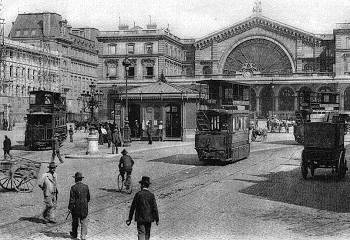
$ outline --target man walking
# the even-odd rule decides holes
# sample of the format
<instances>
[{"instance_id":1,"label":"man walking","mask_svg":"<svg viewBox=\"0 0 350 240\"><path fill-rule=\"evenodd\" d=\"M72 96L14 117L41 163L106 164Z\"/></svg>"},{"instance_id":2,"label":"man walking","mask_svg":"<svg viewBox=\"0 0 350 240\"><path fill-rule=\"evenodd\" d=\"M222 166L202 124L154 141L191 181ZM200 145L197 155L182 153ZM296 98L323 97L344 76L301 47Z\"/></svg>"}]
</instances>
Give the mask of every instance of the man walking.
<instances>
[{"instance_id":1,"label":"man walking","mask_svg":"<svg viewBox=\"0 0 350 240\"><path fill-rule=\"evenodd\" d=\"M55 223L54 216L54 212L52 212L56 209L57 203L57 197L58 193L57 186L57 175L55 172L57 165L53 162L51 162L48 167L49 171L43 174L42 177L39 181L39 187L42 189L44 197L45 208L42 214L44 218L47 222L54 223Z\"/></svg>"},{"instance_id":2,"label":"man walking","mask_svg":"<svg viewBox=\"0 0 350 240\"><path fill-rule=\"evenodd\" d=\"M127 225L130 225L135 211L135 221L137 222L138 240L146 240L150 239L150 235L151 227L152 222L155 221L158 226L159 222L159 218L157 206L154 194L149 191L148 188L150 184L150 178L144 175L139 183L141 184L141 191L135 194L130 210L128 219L126 222Z\"/></svg>"},{"instance_id":3,"label":"man walking","mask_svg":"<svg viewBox=\"0 0 350 240\"><path fill-rule=\"evenodd\" d=\"M72 186L70 192L70 196L68 208L72 215L72 230L69 235L73 238L77 238L78 234L78 227L80 221L81 229L81 239L84 240L86 239L87 231L87 225L88 207L88 203L90 200L90 194L89 189L87 185L82 183L82 179L84 178L80 172L76 172L74 177L75 179L75 185Z\"/></svg>"},{"instance_id":4,"label":"man walking","mask_svg":"<svg viewBox=\"0 0 350 240\"><path fill-rule=\"evenodd\" d=\"M64 161L61 156L60 151L60 143L58 137L59 136L56 132L53 139L52 154L51 162L54 162L55 160L55 156L57 156L60 162L63 163Z\"/></svg>"},{"instance_id":5,"label":"man walking","mask_svg":"<svg viewBox=\"0 0 350 240\"><path fill-rule=\"evenodd\" d=\"M122 142L121 135L119 129L119 128L117 125L114 129L112 136L112 154L116 153L117 155L118 153L118 146L121 145L122 147Z\"/></svg>"},{"instance_id":6,"label":"man walking","mask_svg":"<svg viewBox=\"0 0 350 240\"><path fill-rule=\"evenodd\" d=\"M73 142L73 134L74 132L72 126L70 126L69 130L70 142Z\"/></svg>"},{"instance_id":7,"label":"man walking","mask_svg":"<svg viewBox=\"0 0 350 240\"><path fill-rule=\"evenodd\" d=\"M8 155L12 160L12 155L10 154L11 146L11 141L7 136L6 134L5 136L5 140L3 142L4 158L5 161L7 158Z\"/></svg>"},{"instance_id":8,"label":"man walking","mask_svg":"<svg viewBox=\"0 0 350 240\"><path fill-rule=\"evenodd\" d=\"M152 144L152 136L153 132L152 123L150 119L149 122L148 122L146 131L148 139L148 144Z\"/></svg>"}]
</instances>

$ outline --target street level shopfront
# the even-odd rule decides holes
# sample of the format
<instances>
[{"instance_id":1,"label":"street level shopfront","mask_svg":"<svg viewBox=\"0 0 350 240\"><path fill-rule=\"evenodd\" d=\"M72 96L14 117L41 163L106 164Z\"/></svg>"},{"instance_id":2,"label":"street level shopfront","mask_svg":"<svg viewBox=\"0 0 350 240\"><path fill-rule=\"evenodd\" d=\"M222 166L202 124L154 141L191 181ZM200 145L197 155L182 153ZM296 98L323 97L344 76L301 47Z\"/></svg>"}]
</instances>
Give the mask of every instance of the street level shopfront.
<instances>
[{"instance_id":1,"label":"street level shopfront","mask_svg":"<svg viewBox=\"0 0 350 240\"><path fill-rule=\"evenodd\" d=\"M169 140L190 141L194 139L196 124L196 119L197 101L199 94L191 89L161 81L159 81L148 85L134 88L128 91L128 116L132 139L138 139L143 140L147 138L146 130L148 121L149 123L150 121L153 129L153 140ZM124 92L120 95L122 103L121 119L124 119L125 113L126 93Z\"/></svg>"}]
</instances>

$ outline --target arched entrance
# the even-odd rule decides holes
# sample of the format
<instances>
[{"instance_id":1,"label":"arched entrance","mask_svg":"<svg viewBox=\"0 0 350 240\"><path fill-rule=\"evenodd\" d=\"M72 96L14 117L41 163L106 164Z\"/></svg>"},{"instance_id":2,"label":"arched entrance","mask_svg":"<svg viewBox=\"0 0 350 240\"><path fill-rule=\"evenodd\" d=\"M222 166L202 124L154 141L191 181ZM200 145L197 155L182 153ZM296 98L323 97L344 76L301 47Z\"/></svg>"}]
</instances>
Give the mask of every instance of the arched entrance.
<instances>
[{"instance_id":1,"label":"arched entrance","mask_svg":"<svg viewBox=\"0 0 350 240\"><path fill-rule=\"evenodd\" d=\"M268 85L270 86L266 86L261 90L260 95L260 114L264 117L269 117L270 113L269 115L270 111L272 116L273 115L274 107L273 109L274 102L274 98L273 100L274 95L272 86Z\"/></svg>"},{"instance_id":2,"label":"arched entrance","mask_svg":"<svg viewBox=\"0 0 350 240\"><path fill-rule=\"evenodd\" d=\"M181 108L180 104L170 104L165 107L166 118L165 129L165 136L168 138L180 138L181 136Z\"/></svg>"},{"instance_id":3,"label":"arched entrance","mask_svg":"<svg viewBox=\"0 0 350 240\"><path fill-rule=\"evenodd\" d=\"M256 109L256 92L252 89L251 88L250 95L250 111L254 111L255 113Z\"/></svg>"},{"instance_id":4,"label":"arched entrance","mask_svg":"<svg viewBox=\"0 0 350 240\"><path fill-rule=\"evenodd\" d=\"M279 93L279 111L294 111L294 92L291 88L287 87L285 87L281 89Z\"/></svg>"},{"instance_id":5,"label":"arched entrance","mask_svg":"<svg viewBox=\"0 0 350 240\"><path fill-rule=\"evenodd\" d=\"M347 87L344 93L344 110L346 111L350 111L350 87Z\"/></svg>"},{"instance_id":6,"label":"arched entrance","mask_svg":"<svg viewBox=\"0 0 350 240\"><path fill-rule=\"evenodd\" d=\"M309 105L310 101L310 99L312 91L309 87L304 86L304 87L301 88L298 92L298 105L301 106Z\"/></svg>"}]
</instances>

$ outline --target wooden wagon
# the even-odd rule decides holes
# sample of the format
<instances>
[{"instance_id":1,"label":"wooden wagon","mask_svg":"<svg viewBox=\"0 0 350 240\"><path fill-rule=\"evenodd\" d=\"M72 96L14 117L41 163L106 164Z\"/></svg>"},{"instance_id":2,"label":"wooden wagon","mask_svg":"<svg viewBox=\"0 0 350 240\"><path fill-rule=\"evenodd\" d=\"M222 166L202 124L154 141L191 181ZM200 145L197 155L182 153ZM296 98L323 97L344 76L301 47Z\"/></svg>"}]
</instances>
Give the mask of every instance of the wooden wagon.
<instances>
[{"instance_id":1,"label":"wooden wagon","mask_svg":"<svg viewBox=\"0 0 350 240\"><path fill-rule=\"evenodd\" d=\"M302 175L305 180L308 174L309 169L312 177L314 176L315 169L320 168L332 168L333 171L336 172L338 179L344 178L348 169L347 164L345 157L344 138L344 123L316 122L310 122L304 124L304 149L302 153L301 170Z\"/></svg>"},{"instance_id":2,"label":"wooden wagon","mask_svg":"<svg viewBox=\"0 0 350 240\"><path fill-rule=\"evenodd\" d=\"M7 190L15 190L19 192L32 192L34 187L36 184L41 165L41 162L37 162L29 159L18 157L14 157L10 160L4 160L0 161L0 186Z\"/></svg>"}]
</instances>

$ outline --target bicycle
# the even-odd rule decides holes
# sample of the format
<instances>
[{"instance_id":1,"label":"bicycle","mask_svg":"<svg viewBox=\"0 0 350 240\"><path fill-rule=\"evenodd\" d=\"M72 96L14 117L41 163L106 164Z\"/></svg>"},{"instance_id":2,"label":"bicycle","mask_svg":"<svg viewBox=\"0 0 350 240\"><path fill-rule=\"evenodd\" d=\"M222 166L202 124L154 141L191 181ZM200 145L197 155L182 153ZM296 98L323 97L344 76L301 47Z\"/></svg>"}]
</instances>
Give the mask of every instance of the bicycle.
<instances>
[{"instance_id":1,"label":"bicycle","mask_svg":"<svg viewBox=\"0 0 350 240\"><path fill-rule=\"evenodd\" d=\"M125 186L125 191L129 194L133 193L132 192L132 179L131 175L126 175L126 177L125 177L123 182L122 177L122 176L119 172L118 177L118 189L120 193L122 191L124 186Z\"/></svg>"}]
</instances>

